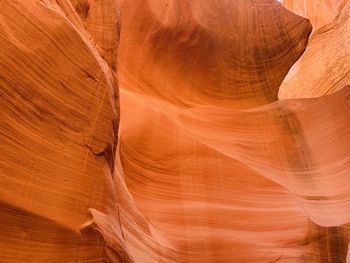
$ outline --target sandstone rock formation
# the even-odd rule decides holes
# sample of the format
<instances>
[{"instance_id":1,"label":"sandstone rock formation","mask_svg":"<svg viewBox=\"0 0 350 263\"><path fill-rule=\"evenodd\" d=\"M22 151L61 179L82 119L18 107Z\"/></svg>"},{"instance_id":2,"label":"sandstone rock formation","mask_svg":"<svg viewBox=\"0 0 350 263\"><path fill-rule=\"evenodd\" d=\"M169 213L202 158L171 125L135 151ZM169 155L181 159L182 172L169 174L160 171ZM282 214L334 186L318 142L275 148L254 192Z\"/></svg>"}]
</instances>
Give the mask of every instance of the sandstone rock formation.
<instances>
[{"instance_id":1,"label":"sandstone rock formation","mask_svg":"<svg viewBox=\"0 0 350 263\"><path fill-rule=\"evenodd\" d=\"M98 51L111 46L116 48L119 12L111 12L111 16L103 15L104 23L114 28L114 38L110 32L104 34L102 27L96 32L79 17L70 1L9 0L0 2L1 17L0 32L0 62L1 122L0 135L1 147L0 170L0 262L102 262L109 258L123 258L124 262L131 262L131 257L127 251L119 220L117 197L113 179L119 120L119 109L116 105L117 91L113 72ZM91 0L90 11L85 21L100 21L100 13L107 13L113 9L113 1L108 5L95 8Z\"/></svg>"},{"instance_id":2,"label":"sandstone rock formation","mask_svg":"<svg viewBox=\"0 0 350 263\"><path fill-rule=\"evenodd\" d=\"M290 10L299 15L310 19L312 23L315 30L327 24L332 22L335 17L341 12L348 0L282 0L283 5Z\"/></svg>"},{"instance_id":3,"label":"sandstone rock formation","mask_svg":"<svg viewBox=\"0 0 350 263\"><path fill-rule=\"evenodd\" d=\"M318 13L311 1L303 3L309 20L293 13L274 0L227 0L205 1L178 0L50 0L2 0L0 4L0 237L0 262L12 263L25 262L126 262L130 263L179 262L243 263L248 262L325 262L336 263L349 261L348 245L350 241L350 107L348 27L349 5L339 1L327 2ZM283 3L295 12L302 1L295 0ZM329 10L343 11L332 23ZM331 22L316 30L308 42L312 29Z\"/></svg>"},{"instance_id":4,"label":"sandstone rock formation","mask_svg":"<svg viewBox=\"0 0 350 263\"><path fill-rule=\"evenodd\" d=\"M207 2L202 1L154 0L121 1L123 16L123 26L120 47L120 80L123 86L133 91L142 92L180 106L189 107L195 104L210 104L222 106L234 107L238 109L249 108L262 105L276 100L279 85L291 66L304 51L311 29L310 22L291 13L274 0L253 1L237 0L239 1L224 0Z\"/></svg>"},{"instance_id":5,"label":"sandstone rock formation","mask_svg":"<svg viewBox=\"0 0 350 263\"><path fill-rule=\"evenodd\" d=\"M310 42L306 51L298 62L294 64L281 86L279 92L279 99L296 98L301 98L316 97L330 94L341 89L350 83L350 0L346 5L338 17L332 23L328 24L314 32L311 38Z\"/></svg>"}]
</instances>

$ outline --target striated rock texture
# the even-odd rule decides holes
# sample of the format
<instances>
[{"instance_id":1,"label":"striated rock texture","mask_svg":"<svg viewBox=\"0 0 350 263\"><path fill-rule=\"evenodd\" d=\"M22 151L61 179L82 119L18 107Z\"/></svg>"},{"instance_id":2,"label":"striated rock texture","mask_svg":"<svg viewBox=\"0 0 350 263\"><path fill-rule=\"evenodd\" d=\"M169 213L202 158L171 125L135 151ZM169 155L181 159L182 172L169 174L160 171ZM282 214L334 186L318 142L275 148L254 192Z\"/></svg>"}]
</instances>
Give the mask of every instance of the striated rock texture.
<instances>
[{"instance_id":1,"label":"striated rock texture","mask_svg":"<svg viewBox=\"0 0 350 263\"><path fill-rule=\"evenodd\" d=\"M311 28L308 21L289 12L275 1L212 1L204 3L197 1L134 1L121 1L123 20L120 48L121 118L121 160L129 189L140 209L179 252L179 262L345 262L348 243L349 201L349 154L348 123L349 116L348 87L332 96L317 99L281 101L273 103L280 84L287 71L304 51Z\"/></svg>"},{"instance_id":2,"label":"striated rock texture","mask_svg":"<svg viewBox=\"0 0 350 263\"><path fill-rule=\"evenodd\" d=\"M348 0L282 0L283 5L290 10L295 13L301 16L309 18L315 30L327 24L332 22L335 17L338 16L341 11L344 7Z\"/></svg>"},{"instance_id":3,"label":"striated rock texture","mask_svg":"<svg viewBox=\"0 0 350 263\"><path fill-rule=\"evenodd\" d=\"M1 0L0 8L0 262L8 263L31 262L93 262L132 263L177 262L210 263L279 262L341 263L349 261L350 223L350 105L348 29L349 7L335 1L329 5L342 12L333 22L315 31L308 43L312 27L324 22L329 13L317 13L311 1L306 3L309 20L293 13L274 0L120 0Z\"/></svg>"},{"instance_id":4,"label":"striated rock texture","mask_svg":"<svg viewBox=\"0 0 350 263\"><path fill-rule=\"evenodd\" d=\"M127 251L119 218L117 195L113 176L119 123L118 92L113 70L117 48L120 14L115 1L109 1L109 5L103 5L97 1L90 1L90 6L84 5L84 1L76 1L76 9L86 14L81 19L72 2L68 1L5 0L0 2L0 97L1 101L0 126L1 157L0 164L0 262L132 262L131 256ZM98 26L102 22L107 25Z\"/></svg>"},{"instance_id":5,"label":"striated rock texture","mask_svg":"<svg viewBox=\"0 0 350 263\"><path fill-rule=\"evenodd\" d=\"M279 94L279 99L317 97L333 93L341 89L350 83L350 1L348 1L339 16L331 23L315 31L312 36L306 51L298 62L293 66L280 87Z\"/></svg>"},{"instance_id":6,"label":"striated rock texture","mask_svg":"<svg viewBox=\"0 0 350 263\"><path fill-rule=\"evenodd\" d=\"M274 0L247 1L243 0L234 1L228 0L211 1L163 0L136 0L128 1L121 1L123 17L123 23L120 47L120 80L124 87L130 90L150 95L182 107L190 107L195 104L209 104L243 109L263 105L276 100L279 86L292 64L300 57L304 50L312 28L308 21L291 13Z\"/></svg>"}]
</instances>

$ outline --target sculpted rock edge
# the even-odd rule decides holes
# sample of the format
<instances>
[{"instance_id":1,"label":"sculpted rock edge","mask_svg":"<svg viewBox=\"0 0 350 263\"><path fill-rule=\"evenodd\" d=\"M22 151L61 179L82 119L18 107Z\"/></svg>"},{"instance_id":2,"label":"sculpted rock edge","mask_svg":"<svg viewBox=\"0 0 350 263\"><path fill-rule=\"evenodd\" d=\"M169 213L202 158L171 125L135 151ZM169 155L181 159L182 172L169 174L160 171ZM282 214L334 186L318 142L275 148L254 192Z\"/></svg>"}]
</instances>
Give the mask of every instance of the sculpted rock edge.
<instances>
[{"instance_id":1,"label":"sculpted rock edge","mask_svg":"<svg viewBox=\"0 0 350 263\"><path fill-rule=\"evenodd\" d=\"M213 1L163 0L1 0L0 8L0 262L12 263L27 262L64 263L83 262L143 263L166 262L222 263L267 262L348 262L350 207L350 132L349 41L348 34L349 2L344 0L334 1L284 1L285 8L275 0L219 0Z\"/></svg>"}]
</instances>

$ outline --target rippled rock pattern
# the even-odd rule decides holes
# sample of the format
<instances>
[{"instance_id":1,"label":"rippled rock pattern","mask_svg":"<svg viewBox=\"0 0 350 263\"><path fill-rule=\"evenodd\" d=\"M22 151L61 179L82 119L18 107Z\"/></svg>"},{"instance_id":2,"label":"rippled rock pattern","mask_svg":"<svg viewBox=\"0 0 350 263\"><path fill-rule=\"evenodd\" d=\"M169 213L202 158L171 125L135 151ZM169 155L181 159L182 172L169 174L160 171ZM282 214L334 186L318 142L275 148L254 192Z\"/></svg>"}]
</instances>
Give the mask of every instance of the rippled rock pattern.
<instances>
[{"instance_id":1,"label":"rippled rock pattern","mask_svg":"<svg viewBox=\"0 0 350 263\"><path fill-rule=\"evenodd\" d=\"M307 49L299 61L295 63L280 87L279 94L279 99L318 97L333 93L340 90L350 83L350 0L335 19L330 23L325 25L314 32L311 38Z\"/></svg>"},{"instance_id":2,"label":"rippled rock pattern","mask_svg":"<svg viewBox=\"0 0 350 263\"><path fill-rule=\"evenodd\" d=\"M284 6L298 15L303 16L309 18L315 30L327 24L332 22L336 16L338 16L341 11L349 0L281 0Z\"/></svg>"},{"instance_id":3,"label":"rippled rock pattern","mask_svg":"<svg viewBox=\"0 0 350 263\"><path fill-rule=\"evenodd\" d=\"M349 31L350 1L328 1L285 0L282 4L274 0L103 0L1 0L0 9L0 263L31 262L98 262L129 263L182 262L205 263L284 262L349 263L350 215L350 80Z\"/></svg>"}]
</instances>

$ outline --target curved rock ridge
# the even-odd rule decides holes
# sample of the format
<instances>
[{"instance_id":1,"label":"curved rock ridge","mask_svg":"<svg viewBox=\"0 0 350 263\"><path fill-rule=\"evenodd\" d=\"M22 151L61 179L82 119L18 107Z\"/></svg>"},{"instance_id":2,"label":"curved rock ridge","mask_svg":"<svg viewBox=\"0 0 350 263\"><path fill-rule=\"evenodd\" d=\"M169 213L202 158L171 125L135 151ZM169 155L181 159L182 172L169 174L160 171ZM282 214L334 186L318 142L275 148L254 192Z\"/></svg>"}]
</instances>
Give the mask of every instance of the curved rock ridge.
<instances>
[{"instance_id":1,"label":"curved rock ridge","mask_svg":"<svg viewBox=\"0 0 350 263\"><path fill-rule=\"evenodd\" d=\"M238 109L250 108L266 104L276 100L279 85L290 68L304 51L311 29L309 21L291 13L275 0L240 0L236 1L224 0L206 2L183 0L134 0L130 1L121 1L123 20L120 48L120 81L123 86L131 90L166 100L172 103L186 107L198 104L214 104L220 106L234 106Z\"/></svg>"},{"instance_id":2,"label":"curved rock ridge","mask_svg":"<svg viewBox=\"0 0 350 263\"><path fill-rule=\"evenodd\" d=\"M149 101L135 93L121 89L122 127L121 158L128 186L138 206L157 229L185 254L184 262L250 262L279 260L283 262L318 262L325 256L332 258L329 262L343 262L347 253L350 192L348 178L350 156L348 150L350 143L347 121L350 115L349 108L350 86L333 95L316 99L303 99L279 101L262 107L244 111L223 109L212 106L185 109L171 106L161 101ZM337 246L339 253L331 252Z\"/></svg>"},{"instance_id":3,"label":"curved rock ridge","mask_svg":"<svg viewBox=\"0 0 350 263\"><path fill-rule=\"evenodd\" d=\"M290 10L295 13L301 16L309 18L313 26L314 30L316 30L325 25L332 22L335 17L341 12L348 0L282 0L283 5Z\"/></svg>"},{"instance_id":4,"label":"curved rock ridge","mask_svg":"<svg viewBox=\"0 0 350 263\"><path fill-rule=\"evenodd\" d=\"M274 25L279 25L276 30L287 32L286 41L295 41L288 37L288 26L300 32L295 38L298 57L303 53L311 28L307 21L289 13L274 1L225 1L201 3L194 1L135 1L121 1L123 19L120 50L121 116L121 160L128 187L141 211L169 242L179 256L175 262L346 262L350 215L348 182L349 166L349 129L347 122L349 115L349 87L333 95L317 99L284 100L270 104L274 99L266 95L266 76L276 79L268 82L270 91L277 90L279 85L278 74L266 75L261 68L259 77L253 80L260 61L270 67L275 65L273 56L248 57L249 52L267 53L269 45L258 38L260 29L273 40ZM274 72L286 72L293 63L288 45L283 45L278 56L287 62ZM248 44L234 35L236 28L240 29L259 19L258 32L248 25L245 34L251 38ZM235 10L240 10L240 23L233 23ZM220 45L223 38L231 44L224 48ZM224 51L231 56L217 56ZM234 64L238 57L245 61ZM214 38L212 45L207 34ZM285 18L285 24L276 22ZM240 80L235 79L235 70ZM254 43L260 44L254 49Z\"/></svg>"},{"instance_id":5,"label":"curved rock ridge","mask_svg":"<svg viewBox=\"0 0 350 263\"><path fill-rule=\"evenodd\" d=\"M348 1L341 14L331 23L317 30L312 36L306 51L301 58L292 67L282 83L278 95L280 99L317 97L333 93L341 89L345 86L350 84L350 1Z\"/></svg>"},{"instance_id":6,"label":"curved rock ridge","mask_svg":"<svg viewBox=\"0 0 350 263\"><path fill-rule=\"evenodd\" d=\"M0 96L1 100L0 127L1 156L0 161L0 262L12 263L19 262L114 262L179 262L179 253L152 225L138 209L125 184L125 180L118 156L119 100L117 81L116 52L119 39L120 12L116 1L63 1L9 0L0 2Z\"/></svg>"},{"instance_id":7,"label":"curved rock ridge","mask_svg":"<svg viewBox=\"0 0 350 263\"><path fill-rule=\"evenodd\" d=\"M0 117L0 141L1 145L0 172L0 262L132 262L132 256L128 253L120 224L116 191L113 179L119 120L119 110L116 100L118 92L111 64L107 55L102 58L98 51L111 48L119 39L112 39L110 32L104 34L100 27L95 35L87 22L82 21L68 1L0 0L0 98L1 102ZM97 6L99 1L90 1L90 11L86 21L100 21L102 12L104 23L114 28L113 35L118 33L117 21L118 13L113 12L113 0L106 6ZM92 44L91 39L95 39L97 44ZM79 27L79 22L87 28Z\"/></svg>"},{"instance_id":8,"label":"curved rock ridge","mask_svg":"<svg viewBox=\"0 0 350 263\"><path fill-rule=\"evenodd\" d=\"M51 0L1 0L0 8L0 262L8 263L39 262L48 263L101 262L122 263L244 263L258 262L311 263L337 263L349 261L350 223L350 125L350 88L347 77L349 66L347 43L349 3L333 22L315 31L304 54L312 28L309 20L292 13L275 0L119 0ZM300 64L317 57L333 63L331 74L327 63L297 71L300 84L289 78ZM317 28L326 12L308 17ZM302 94L317 91L317 95L300 96L299 87ZM316 14L311 6L308 14Z\"/></svg>"}]
</instances>

